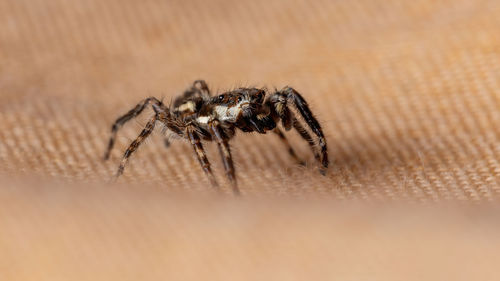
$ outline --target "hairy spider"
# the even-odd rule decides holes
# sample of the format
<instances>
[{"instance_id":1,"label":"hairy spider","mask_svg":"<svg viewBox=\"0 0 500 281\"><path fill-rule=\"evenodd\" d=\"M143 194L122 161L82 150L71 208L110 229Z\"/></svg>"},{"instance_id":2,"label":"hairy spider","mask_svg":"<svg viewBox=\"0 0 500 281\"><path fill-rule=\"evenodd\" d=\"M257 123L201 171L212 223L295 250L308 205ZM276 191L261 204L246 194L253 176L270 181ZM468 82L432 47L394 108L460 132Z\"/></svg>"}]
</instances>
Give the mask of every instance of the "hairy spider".
<instances>
[{"instance_id":1,"label":"hairy spider","mask_svg":"<svg viewBox=\"0 0 500 281\"><path fill-rule=\"evenodd\" d=\"M294 88L286 87L273 93L266 97L267 89L249 88L240 88L212 97L206 82L202 80L196 80L191 87L186 90L183 95L175 99L172 105L167 106L161 101L153 97L146 98L127 113L116 120L111 129L111 136L104 158L108 159L115 142L117 130L128 121L140 114L147 105L151 105L155 113L151 118L137 138L130 144L123 156L117 172L116 177L121 175L130 156L152 132L157 122L163 124L167 130L190 141L200 164L204 172L214 187L218 185L213 175L204 149L201 140L216 141L222 158L226 174L232 186L234 193L239 194L230 147L228 142L235 134L236 128L246 132L256 132L264 134L268 131L274 132L288 149L291 156L298 162L303 164L296 154L283 133L277 126L280 121L284 129L288 131L293 127L308 143L316 160L323 166L320 171L323 175L329 164L326 141L320 125L313 115L303 97ZM310 134L295 117L289 105L293 105L316 136L317 140L313 139ZM169 144L168 139L164 143Z\"/></svg>"}]
</instances>

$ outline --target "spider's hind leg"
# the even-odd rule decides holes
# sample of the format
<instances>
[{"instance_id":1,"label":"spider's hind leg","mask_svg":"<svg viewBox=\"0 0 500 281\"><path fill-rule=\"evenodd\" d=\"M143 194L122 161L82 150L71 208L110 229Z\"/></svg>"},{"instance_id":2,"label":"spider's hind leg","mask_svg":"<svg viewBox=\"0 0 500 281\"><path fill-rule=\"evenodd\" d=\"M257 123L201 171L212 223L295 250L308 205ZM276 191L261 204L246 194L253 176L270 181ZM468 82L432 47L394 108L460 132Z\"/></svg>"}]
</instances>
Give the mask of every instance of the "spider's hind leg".
<instances>
[{"instance_id":1,"label":"spider's hind leg","mask_svg":"<svg viewBox=\"0 0 500 281\"><path fill-rule=\"evenodd\" d=\"M132 153L136 151L138 147L142 144L147 137L153 132L157 118L154 116L146 125L145 127L139 135L129 146L125 152L121 161L117 172L115 178L119 177L123 173L126 163L127 165L128 159Z\"/></svg>"},{"instance_id":2,"label":"spider's hind leg","mask_svg":"<svg viewBox=\"0 0 500 281\"><path fill-rule=\"evenodd\" d=\"M174 106L178 106L185 102L187 100L192 98L196 96L208 98L211 96L211 93L207 83L203 80L195 80L189 88L185 90L183 95L177 98L174 102Z\"/></svg>"},{"instance_id":3,"label":"spider's hind leg","mask_svg":"<svg viewBox=\"0 0 500 281\"><path fill-rule=\"evenodd\" d=\"M114 145L116 138L118 130L127 122L133 118L137 117L144 109L148 104L152 103L156 105L161 106L162 102L153 97L149 97L139 103L132 109L124 115L118 118L114 123L111 128L111 134L106 151L104 155L104 160L109 159L110 153Z\"/></svg>"},{"instance_id":4,"label":"spider's hind leg","mask_svg":"<svg viewBox=\"0 0 500 281\"><path fill-rule=\"evenodd\" d=\"M193 83L192 87L197 89L201 90L202 94L209 96L211 96L211 93L205 80L195 80Z\"/></svg>"}]
</instances>

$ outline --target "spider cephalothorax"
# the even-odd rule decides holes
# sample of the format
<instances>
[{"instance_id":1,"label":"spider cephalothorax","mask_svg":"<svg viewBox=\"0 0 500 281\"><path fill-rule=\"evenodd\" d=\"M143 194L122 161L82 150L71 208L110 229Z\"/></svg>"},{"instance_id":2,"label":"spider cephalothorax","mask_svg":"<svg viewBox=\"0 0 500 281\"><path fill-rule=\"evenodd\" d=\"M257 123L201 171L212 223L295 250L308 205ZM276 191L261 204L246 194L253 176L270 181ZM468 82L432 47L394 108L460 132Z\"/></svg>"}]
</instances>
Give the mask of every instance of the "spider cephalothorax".
<instances>
[{"instance_id":1,"label":"spider cephalothorax","mask_svg":"<svg viewBox=\"0 0 500 281\"><path fill-rule=\"evenodd\" d=\"M240 88L212 97L207 84L202 80L198 80L169 106L154 97L145 99L124 115L116 120L111 129L112 133L104 159L109 159L110 152L114 145L117 131L122 125L142 112L147 105L151 104L155 112L138 137L133 141L125 152L116 175L121 175L130 156L138 147L152 132L157 122L163 124L166 129L176 135L189 140L193 148L202 168L212 184L218 186L210 168L210 164L206 156L201 140L217 142L223 161L226 172L235 193L239 192L237 186L232 158L228 142L235 134L236 129L246 132L257 132L263 134L270 130L278 135L287 148L292 157L299 163L303 163L297 156L282 132L277 126L279 122L286 131L293 128L308 142L316 159L322 166L320 171L323 175L329 164L326 141L321 128L302 96L292 88L286 87L280 91L276 90L266 98L267 89L249 88ZM310 129L316 136L316 141L295 117L291 105L298 111Z\"/></svg>"}]
</instances>

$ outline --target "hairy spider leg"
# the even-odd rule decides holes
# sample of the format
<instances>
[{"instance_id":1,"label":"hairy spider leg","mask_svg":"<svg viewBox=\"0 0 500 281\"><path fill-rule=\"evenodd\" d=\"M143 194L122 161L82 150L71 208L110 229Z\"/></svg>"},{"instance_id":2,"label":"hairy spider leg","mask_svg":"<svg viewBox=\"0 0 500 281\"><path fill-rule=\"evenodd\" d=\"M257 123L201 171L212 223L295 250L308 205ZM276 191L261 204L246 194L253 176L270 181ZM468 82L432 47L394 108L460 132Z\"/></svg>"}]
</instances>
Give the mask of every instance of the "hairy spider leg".
<instances>
[{"instance_id":1,"label":"hairy spider leg","mask_svg":"<svg viewBox=\"0 0 500 281\"><path fill-rule=\"evenodd\" d=\"M109 159L110 154L115 142L118 130L127 122L133 118L137 117L144 109L148 104L152 103L157 105L161 105L161 101L160 101L154 97L150 97L145 99L139 103L132 109L124 115L118 118L114 123L111 128L111 134L108 145L107 149L104 155L104 160Z\"/></svg>"},{"instance_id":2,"label":"hairy spider leg","mask_svg":"<svg viewBox=\"0 0 500 281\"><path fill-rule=\"evenodd\" d=\"M205 80L195 80L192 87L194 88L198 88L197 85L199 85L199 89L203 91L204 91L207 96L211 96L211 93Z\"/></svg>"},{"instance_id":3,"label":"hairy spider leg","mask_svg":"<svg viewBox=\"0 0 500 281\"><path fill-rule=\"evenodd\" d=\"M321 127L309 108L307 103L303 97L294 89L290 87L285 87L279 92L286 94L288 100L292 100L295 106L311 129L317 136L319 141L319 145L321 149L322 159L322 164L324 168L327 168L329 164L327 146L325 138ZM321 172L324 174L324 171Z\"/></svg>"},{"instance_id":4,"label":"hairy spider leg","mask_svg":"<svg viewBox=\"0 0 500 281\"><path fill-rule=\"evenodd\" d=\"M137 149L152 132L153 132L155 125L157 119L155 114L151 119L146 125L145 127L139 135L129 146L125 152L121 161L117 172L115 178L117 178L123 173L126 163L127 165L128 160L132 153L136 151Z\"/></svg>"},{"instance_id":5,"label":"hairy spider leg","mask_svg":"<svg viewBox=\"0 0 500 281\"><path fill-rule=\"evenodd\" d=\"M285 130L288 131L291 129L293 123L293 119L292 114L287 106L286 101L286 96L280 94L276 94L272 96L269 98L272 107L280 119Z\"/></svg>"},{"instance_id":6,"label":"hairy spider leg","mask_svg":"<svg viewBox=\"0 0 500 281\"><path fill-rule=\"evenodd\" d=\"M300 123L295 117L293 113L289 109L287 105L287 97L284 93L276 92L274 95L270 96L266 103L272 109L272 114L276 114L282 122L282 126L288 131L293 126L302 138L307 141L314 156L317 161L321 164L321 157L316 148L316 144L314 140L308 132Z\"/></svg>"},{"instance_id":7,"label":"hairy spider leg","mask_svg":"<svg viewBox=\"0 0 500 281\"><path fill-rule=\"evenodd\" d=\"M316 160L322 164L324 168L327 168L329 163L328 158L326 142L321 128L318 122L313 115L308 106L307 103L299 93L292 88L286 87L272 95L269 99L269 103L273 106L271 107L282 120L283 125L287 130L287 126L293 125L302 137L307 141L314 153ZM318 155L315 149L315 143L309 134L300 124L297 119L294 118L287 105L289 101L295 106L313 132L315 133L318 138L319 145L321 149L322 158ZM325 170L320 170L321 174L325 174Z\"/></svg>"},{"instance_id":8,"label":"hairy spider leg","mask_svg":"<svg viewBox=\"0 0 500 281\"><path fill-rule=\"evenodd\" d=\"M286 137L280 129L276 127L273 131L279 138L283 144L284 145L286 146L289 153L292 158L300 165L305 165L305 162L298 157L293 148Z\"/></svg>"},{"instance_id":9,"label":"hairy spider leg","mask_svg":"<svg viewBox=\"0 0 500 281\"><path fill-rule=\"evenodd\" d=\"M293 122L293 126L302 138L307 141L314 156L317 161L321 163L321 157L317 150L316 149L316 145L314 141L314 140L306 129L302 126L298 120L294 118Z\"/></svg>"},{"instance_id":10,"label":"hairy spider leg","mask_svg":"<svg viewBox=\"0 0 500 281\"><path fill-rule=\"evenodd\" d=\"M153 104L152 106L156 114L157 118L157 120L165 125L165 130L169 130L178 135L184 137L184 132L183 128L185 128L185 126L179 126L181 125L176 122L172 118L172 116L169 111L163 104L159 105ZM171 143L169 136L165 136L164 139L164 145L167 149L168 148L170 147Z\"/></svg>"},{"instance_id":11,"label":"hairy spider leg","mask_svg":"<svg viewBox=\"0 0 500 281\"><path fill-rule=\"evenodd\" d=\"M213 186L217 188L218 188L218 184L211 170L209 161L207 157L199 136L198 135L195 131L195 129L191 127L193 126L188 126L186 129L186 133L194 149L195 153L204 172Z\"/></svg>"},{"instance_id":12,"label":"hairy spider leg","mask_svg":"<svg viewBox=\"0 0 500 281\"><path fill-rule=\"evenodd\" d=\"M192 145L196 155L201 167L209 180L212 186L218 189L218 184L211 170L210 163L208 159L200 138L196 130L192 125L186 126L178 122L163 105L153 105L153 108L157 115L158 120L164 124L168 129L175 133L188 139ZM166 137L165 141L165 145L170 144L170 143Z\"/></svg>"},{"instance_id":13,"label":"hairy spider leg","mask_svg":"<svg viewBox=\"0 0 500 281\"><path fill-rule=\"evenodd\" d=\"M175 100L174 105L178 106L184 102L197 94L198 94L202 97L207 98L211 97L211 93L206 82L203 80L195 80L192 84L192 86L186 90L185 90L183 95L179 97Z\"/></svg>"},{"instance_id":14,"label":"hairy spider leg","mask_svg":"<svg viewBox=\"0 0 500 281\"><path fill-rule=\"evenodd\" d=\"M219 121L215 120L208 124L209 129L212 136L217 142L220 154L223 161L224 166L226 174L231 184L233 189L233 193L237 195L240 193L237 184L233 162L229 145L227 139L223 134L220 125Z\"/></svg>"}]
</instances>

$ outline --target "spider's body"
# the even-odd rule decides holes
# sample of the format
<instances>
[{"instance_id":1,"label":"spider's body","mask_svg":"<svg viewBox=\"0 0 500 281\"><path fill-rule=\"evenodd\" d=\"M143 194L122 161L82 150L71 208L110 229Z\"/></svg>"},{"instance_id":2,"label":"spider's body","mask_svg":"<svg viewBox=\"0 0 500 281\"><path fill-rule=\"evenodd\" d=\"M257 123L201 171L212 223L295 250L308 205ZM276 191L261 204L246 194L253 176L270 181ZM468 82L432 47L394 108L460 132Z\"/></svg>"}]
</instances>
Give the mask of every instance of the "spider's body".
<instances>
[{"instance_id":1,"label":"spider's body","mask_svg":"<svg viewBox=\"0 0 500 281\"><path fill-rule=\"evenodd\" d=\"M289 130L293 127L309 144L317 160L326 169L329 165L326 142L321 127L310 111L307 104L300 94L289 86L266 97L266 90L255 88L240 88L212 97L206 83L198 79L184 94L176 99L171 106L167 106L154 97L147 98L115 122L112 127L112 135L104 158L107 159L115 141L117 130L126 122L141 113L148 104L152 105L155 113L137 139L133 141L125 153L118 170L117 177L122 174L129 157L137 148L152 132L157 122L162 123L166 129L179 136L189 140L205 173L213 185L217 187L217 183L211 171L201 140L217 142L223 160L226 173L233 186L233 191L238 192L232 158L228 142L235 134L237 129L246 132L257 132L263 134L270 130L276 133L287 147L291 156L301 163L282 132L278 129L277 125L280 121L285 130ZM294 106L317 138L317 143L309 133L295 117L290 105Z\"/></svg>"}]
</instances>

